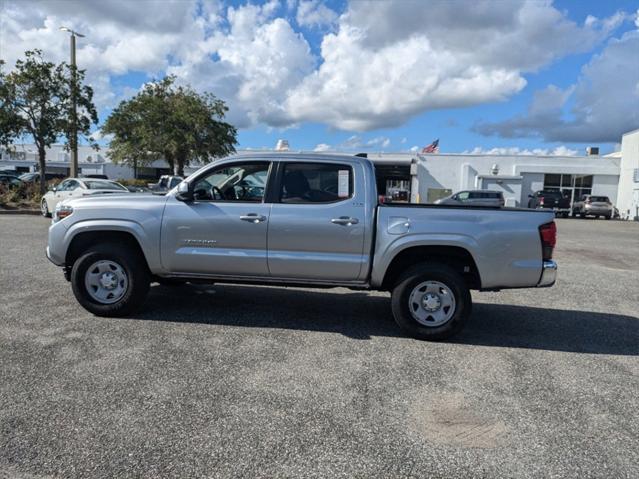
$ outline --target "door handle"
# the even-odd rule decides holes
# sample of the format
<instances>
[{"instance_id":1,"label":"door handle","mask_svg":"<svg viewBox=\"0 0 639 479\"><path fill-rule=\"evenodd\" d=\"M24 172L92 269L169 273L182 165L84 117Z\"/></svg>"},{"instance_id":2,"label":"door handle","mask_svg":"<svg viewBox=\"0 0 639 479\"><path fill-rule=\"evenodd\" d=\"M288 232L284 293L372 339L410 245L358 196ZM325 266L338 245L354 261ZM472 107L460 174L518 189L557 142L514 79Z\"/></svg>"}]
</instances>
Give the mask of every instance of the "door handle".
<instances>
[{"instance_id":1,"label":"door handle","mask_svg":"<svg viewBox=\"0 0 639 479\"><path fill-rule=\"evenodd\" d=\"M356 218L354 218L342 216L343 217L335 218L331 219L331 223L335 224L344 225L351 225L356 224L360 221Z\"/></svg>"},{"instance_id":2,"label":"door handle","mask_svg":"<svg viewBox=\"0 0 639 479\"><path fill-rule=\"evenodd\" d=\"M250 213L246 215L241 215L240 218L241 220L251 222L256 224L266 220L266 216L260 215L254 213Z\"/></svg>"}]
</instances>

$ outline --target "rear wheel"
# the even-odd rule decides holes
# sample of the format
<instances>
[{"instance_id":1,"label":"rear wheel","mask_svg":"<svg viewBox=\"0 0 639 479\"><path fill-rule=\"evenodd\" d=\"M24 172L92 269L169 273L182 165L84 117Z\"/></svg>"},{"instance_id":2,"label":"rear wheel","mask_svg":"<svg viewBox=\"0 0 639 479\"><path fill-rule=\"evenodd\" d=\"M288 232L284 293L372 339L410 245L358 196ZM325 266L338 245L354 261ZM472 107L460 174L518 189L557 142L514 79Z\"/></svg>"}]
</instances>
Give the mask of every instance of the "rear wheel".
<instances>
[{"instance_id":1,"label":"rear wheel","mask_svg":"<svg viewBox=\"0 0 639 479\"><path fill-rule=\"evenodd\" d=\"M409 335L418 339L429 340L440 340L448 338L460 331L471 314L472 302L470 292L461 275L448 265L437 263L421 263L412 267L400 278L392 292L392 308L394 317L399 326Z\"/></svg>"},{"instance_id":2,"label":"rear wheel","mask_svg":"<svg viewBox=\"0 0 639 479\"><path fill-rule=\"evenodd\" d=\"M120 316L128 314L138 308L143 302L149 289L150 277L146 263L139 253L128 248L111 244L98 244L87 251L74 263L71 273L71 280L73 292L79 303L88 311L99 316Z\"/></svg>"}]
</instances>

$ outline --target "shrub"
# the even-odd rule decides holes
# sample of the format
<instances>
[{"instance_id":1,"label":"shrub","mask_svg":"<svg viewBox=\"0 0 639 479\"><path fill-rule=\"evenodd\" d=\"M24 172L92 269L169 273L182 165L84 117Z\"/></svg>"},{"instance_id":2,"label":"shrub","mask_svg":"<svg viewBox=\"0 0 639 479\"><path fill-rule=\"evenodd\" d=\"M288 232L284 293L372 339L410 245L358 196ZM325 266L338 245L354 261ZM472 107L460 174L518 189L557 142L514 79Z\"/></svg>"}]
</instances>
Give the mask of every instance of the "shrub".
<instances>
[{"instance_id":1,"label":"shrub","mask_svg":"<svg viewBox=\"0 0 639 479\"><path fill-rule=\"evenodd\" d=\"M0 205L31 207L38 207L40 203L42 196L39 191L39 185L36 181L35 183L24 183L18 187L9 187L5 185L0 185Z\"/></svg>"},{"instance_id":2,"label":"shrub","mask_svg":"<svg viewBox=\"0 0 639 479\"><path fill-rule=\"evenodd\" d=\"M138 179L118 179L116 181L124 186L129 186L146 187L149 181L150 180Z\"/></svg>"}]
</instances>

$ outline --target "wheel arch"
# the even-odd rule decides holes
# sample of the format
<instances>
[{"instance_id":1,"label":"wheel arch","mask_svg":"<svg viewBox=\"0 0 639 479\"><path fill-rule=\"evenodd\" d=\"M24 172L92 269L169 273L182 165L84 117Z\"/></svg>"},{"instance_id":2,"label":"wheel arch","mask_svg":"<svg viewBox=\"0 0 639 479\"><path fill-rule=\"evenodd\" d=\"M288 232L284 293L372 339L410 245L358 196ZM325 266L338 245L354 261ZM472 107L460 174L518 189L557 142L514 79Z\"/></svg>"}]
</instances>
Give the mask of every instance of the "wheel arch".
<instances>
[{"instance_id":1,"label":"wheel arch","mask_svg":"<svg viewBox=\"0 0 639 479\"><path fill-rule=\"evenodd\" d=\"M392 289L400 276L412 265L423 262L442 263L446 264L450 266L462 275L469 289L481 289L481 277L474 258L470 252L465 248L460 246L440 245L419 245L417 246L411 246L401 250L391 260L384 274L382 282L382 289L388 290Z\"/></svg>"},{"instance_id":2,"label":"wheel arch","mask_svg":"<svg viewBox=\"0 0 639 479\"><path fill-rule=\"evenodd\" d=\"M142 257L149 270L149 262L137 237L129 231L115 230L91 230L89 231L82 231L75 234L70 241L65 257L65 264L67 268L71 268L77 259L92 246L99 244L111 243L125 246L133 250Z\"/></svg>"}]
</instances>

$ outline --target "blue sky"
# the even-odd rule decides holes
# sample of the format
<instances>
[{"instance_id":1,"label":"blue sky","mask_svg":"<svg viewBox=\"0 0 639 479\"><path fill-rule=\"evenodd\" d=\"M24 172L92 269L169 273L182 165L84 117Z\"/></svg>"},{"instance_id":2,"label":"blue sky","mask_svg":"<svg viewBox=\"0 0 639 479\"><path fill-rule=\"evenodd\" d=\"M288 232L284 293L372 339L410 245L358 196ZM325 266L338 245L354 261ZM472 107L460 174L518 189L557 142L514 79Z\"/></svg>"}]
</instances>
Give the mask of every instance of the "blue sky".
<instances>
[{"instance_id":1,"label":"blue sky","mask_svg":"<svg viewBox=\"0 0 639 479\"><path fill-rule=\"evenodd\" d=\"M66 60L67 40L56 28L64 23L88 35L78 42L78 60L95 90L102 120L118 102L135 94L142 84L169 72L199 90L210 91L229 103L229 120L239 126L239 148L272 148L280 137L288 139L292 149L310 150L405 151L421 147L439 137L441 152L520 150L581 153L587 145L600 145L605 152L613 150L622 133L639 127L639 1L473 2L357 2L297 0L261 2L198 0L127 2L121 0L101 1L17 2L7 0L3 5L0 54L11 65L25 49L39 47L53 60Z\"/></svg>"}]
</instances>

